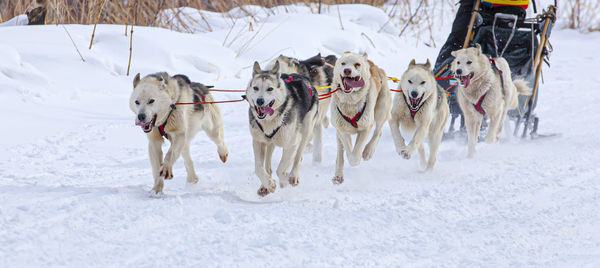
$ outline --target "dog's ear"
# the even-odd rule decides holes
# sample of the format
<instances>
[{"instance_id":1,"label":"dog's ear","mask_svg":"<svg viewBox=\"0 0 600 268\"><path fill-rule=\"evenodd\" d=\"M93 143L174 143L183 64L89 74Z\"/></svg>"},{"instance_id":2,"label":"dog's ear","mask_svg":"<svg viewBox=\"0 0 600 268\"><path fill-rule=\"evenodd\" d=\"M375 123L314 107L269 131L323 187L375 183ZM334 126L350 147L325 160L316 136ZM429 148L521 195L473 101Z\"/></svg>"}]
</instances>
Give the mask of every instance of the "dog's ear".
<instances>
[{"instance_id":1,"label":"dog's ear","mask_svg":"<svg viewBox=\"0 0 600 268\"><path fill-rule=\"evenodd\" d=\"M416 64L416 60L414 59L413 58L409 64L409 67L415 66Z\"/></svg>"},{"instance_id":2,"label":"dog's ear","mask_svg":"<svg viewBox=\"0 0 600 268\"><path fill-rule=\"evenodd\" d=\"M271 72L272 74L276 74L278 73L280 68L279 61L276 61L272 69L271 68Z\"/></svg>"},{"instance_id":3,"label":"dog's ear","mask_svg":"<svg viewBox=\"0 0 600 268\"><path fill-rule=\"evenodd\" d=\"M368 55L365 51L362 56L364 57L362 58L368 59Z\"/></svg>"},{"instance_id":4,"label":"dog's ear","mask_svg":"<svg viewBox=\"0 0 600 268\"><path fill-rule=\"evenodd\" d=\"M457 51L452 51L451 53L452 57L456 58L457 56Z\"/></svg>"},{"instance_id":5,"label":"dog's ear","mask_svg":"<svg viewBox=\"0 0 600 268\"><path fill-rule=\"evenodd\" d=\"M480 44L478 42L475 47L476 48L477 48L478 55L480 55L482 53L482 49Z\"/></svg>"},{"instance_id":6,"label":"dog's ear","mask_svg":"<svg viewBox=\"0 0 600 268\"><path fill-rule=\"evenodd\" d=\"M428 70L429 69L431 68L431 64L429 59L427 59L425 66Z\"/></svg>"},{"instance_id":7,"label":"dog's ear","mask_svg":"<svg viewBox=\"0 0 600 268\"><path fill-rule=\"evenodd\" d=\"M137 73L135 77L134 76L133 84L134 90L135 88L138 84L140 81L140 73Z\"/></svg>"},{"instance_id":8,"label":"dog's ear","mask_svg":"<svg viewBox=\"0 0 600 268\"><path fill-rule=\"evenodd\" d=\"M253 66L253 76L261 72L262 71L260 66L258 62L256 60Z\"/></svg>"}]
</instances>

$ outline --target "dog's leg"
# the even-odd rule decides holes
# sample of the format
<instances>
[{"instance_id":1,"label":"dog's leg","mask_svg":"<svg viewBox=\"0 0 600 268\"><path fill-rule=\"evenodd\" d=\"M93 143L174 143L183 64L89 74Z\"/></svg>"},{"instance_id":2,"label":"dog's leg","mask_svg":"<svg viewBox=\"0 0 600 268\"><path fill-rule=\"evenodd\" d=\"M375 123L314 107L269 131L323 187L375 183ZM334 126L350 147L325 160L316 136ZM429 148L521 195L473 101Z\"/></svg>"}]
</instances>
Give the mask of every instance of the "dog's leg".
<instances>
[{"instance_id":1,"label":"dog's leg","mask_svg":"<svg viewBox=\"0 0 600 268\"><path fill-rule=\"evenodd\" d=\"M303 129L302 137L300 143L297 148L295 153L293 165L289 179L289 184L296 187L299 183L299 174L302 163L302 159L304 151L306 146L313 137L313 130L320 127L319 123L315 123L313 119L308 118L302 122L308 126L314 126L312 127L307 127ZM316 137L315 140L315 145L317 145L317 140L319 140L319 145L314 147L319 150L319 159L320 157L321 144L320 137Z\"/></svg>"},{"instance_id":2,"label":"dog's leg","mask_svg":"<svg viewBox=\"0 0 600 268\"><path fill-rule=\"evenodd\" d=\"M336 131L339 133L336 135L337 147L337 151L336 164L335 175L333 179L332 180L334 184L338 185L344 182L343 167L344 169L344 146L342 140L340 136L339 131Z\"/></svg>"},{"instance_id":3,"label":"dog's leg","mask_svg":"<svg viewBox=\"0 0 600 268\"><path fill-rule=\"evenodd\" d=\"M472 158L476 151L476 146L480 132L481 125L483 116L479 115L480 114L467 116L465 111L465 124L467 129L468 139L468 158Z\"/></svg>"},{"instance_id":4,"label":"dog's leg","mask_svg":"<svg viewBox=\"0 0 600 268\"><path fill-rule=\"evenodd\" d=\"M182 157L184 160L184 164L186 169L187 175L187 182L193 184L197 183L199 181L194 169L193 163L190 152L190 144L191 140L185 143L182 153Z\"/></svg>"},{"instance_id":5,"label":"dog's leg","mask_svg":"<svg viewBox=\"0 0 600 268\"><path fill-rule=\"evenodd\" d=\"M272 176L272 157L274 149L274 145L272 144L268 144L266 145L265 158L265 162L264 164L266 173L270 176L268 177Z\"/></svg>"},{"instance_id":6,"label":"dog's leg","mask_svg":"<svg viewBox=\"0 0 600 268\"><path fill-rule=\"evenodd\" d=\"M285 187L288 183L288 171L293 162L296 153L298 148L298 144L290 144L292 145L287 145L283 147L281 160L276 171L278 177L280 182L280 187Z\"/></svg>"},{"instance_id":7,"label":"dog's leg","mask_svg":"<svg viewBox=\"0 0 600 268\"><path fill-rule=\"evenodd\" d=\"M253 147L255 159L255 173L259 178L261 182L261 186L257 192L258 195L263 197L275 191L276 187L275 181L271 179L271 178L264 169L265 158L265 154L267 150L267 145L263 143L259 142L253 140Z\"/></svg>"},{"instance_id":8,"label":"dog's leg","mask_svg":"<svg viewBox=\"0 0 600 268\"><path fill-rule=\"evenodd\" d=\"M418 148L420 164L421 167L425 167L427 163L426 159L424 143L421 143Z\"/></svg>"},{"instance_id":9,"label":"dog's leg","mask_svg":"<svg viewBox=\"0 0 600 268\"><path fill-rule=\"evenodd\" d=\"M162 176L160 176L160 170L162 163L162 159L163 155L162 148L163 141L162 137L158 138L153 138L149 137L149 156L152 169L152 173L154 178L154 185L152 190L157 194L162 193L164 186L164 181Z\"/></svg>"},{"instance_id":10,"label":"dog's leg","mask_svg":"<svg viewBox=\"0 0 600 268\"><path fill-rule=\"evenodd\" d=\"M437 129L433 130L430 134L428 138L429 156L429 157L425 171L428 172L432 171L437 160L437 154L443 135L444 128L445 124L442 125L442 126Z\"/></svg>"},{"instance_id":11,"label":"dog's leg","mask_svg":"<svg viewBox=\"0 0 600 268\"><path fill-rule=\"evenodd\" d=\"M401 151L405 149L406 147L405 141L400 131L399 126L400 128L399 120L394 116L392 116L391 121L390 119L389 124L394 142L396 151L399 155L401 155Z\"/></svg>"},{"instance_id":12,"label":"dog's leg","mask_svg":"<svg viewBox=\"0 0 600 268\"><path fill-rule=\"evenodd\" d=\"M348 162L349 161L351 166L355 166L359 165L361 161L364 154L365 145L369 136L370 132L373 128L369 128L366 130L358 131L355 143L350 154L348 158Z\"/></svg>"},{"instance_id":13,"label":"dog's leg","mask_svg":"<svg viewBox=\"0 0 600 268\"><path fill-rule=\"evenodd\" d=\"M423 118L415 122L416 128L413 138L406 148L400 152L404 159L410 159L413 152L420 147L423 143L429 131L429 126L431 123L431 118Z\"/></svg>"},{"instance_id":14,"label":"dog's leg","mask_svg":"<svg viewBox=\"0 0 600 268\"><path fill-rule=\"evenodd\" d=\"M222 122L220 125L216 126L213 128L205 131L210 139L217 145L217 151L219 155L220 160L224 163L227 161L228 157L228 149L225 144L224 139L224 132Z\"/></svg>"},{"instance_id":15,"label":"dog's leg","mask_svg":"<svg viewBox=\"0 0 600 268\"><path fill-rule=\"evenodd\" d=\"M389 114L389 109L386 116L384 111L378 111L383 108L376 108L375 113L375 129L373 135L371 139L364 149L362 156L364 160L369 160L373 157L374 153L382 135L383 127L390 117ZM385 104L381 105L384 106Z\"/></svg>"},{"instance_id":16,"label":"dog's leg","mask_svg":"<svg viewBox=\"0 0 600 268\"><path fill-rule=\"evenodd\" d=\"M315 123L314 130L314 138L313 159L313 163L321 163L322 159L322 127L320 123L318 122L319 123Z\"/></svg>"},{"instance_id":17,"label":"dog's leg","mask_svg":"<svg viewBox=\"0 0 600 268\"><path fill-rule=\"evenodd\" d=\"M498 141L498 138L499 130L501 130L501 123L502 125L501 119L502 117L501 113L503 113L504 109L505 108L500 108L499 111L495 111L494 113L488 113L488 115L490 119L490 126L487 134L485 140L485 142L489 144L494 143Z\"/></svg>"},{"instance_id":18,"label":"dog's leg","mask_svg":"<svg viewBox=\"0 0 600 268\"><path fill-rule=\"evenodd\" d=\"M187 138L185 133L174 133L170 135L172 137L171 141L171 145L168 151L165 156L164 161L161 167L160 174L166 180L173 179L173 172L172 168L174 164L181 154Z\"/></svg>"}]
</instances>

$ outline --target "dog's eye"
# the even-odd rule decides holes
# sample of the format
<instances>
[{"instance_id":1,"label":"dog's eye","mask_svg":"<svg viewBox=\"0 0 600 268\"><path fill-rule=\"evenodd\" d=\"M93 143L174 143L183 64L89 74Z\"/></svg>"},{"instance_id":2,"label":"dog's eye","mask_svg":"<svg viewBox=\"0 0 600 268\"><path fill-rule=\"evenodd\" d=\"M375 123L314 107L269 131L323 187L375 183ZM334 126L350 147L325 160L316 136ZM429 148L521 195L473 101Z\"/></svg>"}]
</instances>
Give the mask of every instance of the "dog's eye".
<instances>
[{"instance_id":1,"label":"dog's eye","mask_svg":"<svg viewBox=\"0 0 600 268\"><path fill-rule=\"evenodd\" d=\"M274 88L270 87L266 90L269 91L273 91L273 89Z\"/></svg>"},{"instance_id":2,"label":"dog's eye","mask_svg":"<svg viewBox=\"0 0 600 268\"><path fill-rule=\"evenodd\" d=\"M255 91L258 91L260 89L257 87L253 87L254 92Z\"/></svg>"},{"instance_id":3,"label":"dog's eye","mask_svg":"<svg viewBox=\"0 0 600 268\"><path fill-rule=\"evenodd\" d=\"M460 65L460 61L457 61L457 64Z\"/></svg>"},{"instance_id":4,"label":"dog's eye","mask_svg":"<svg viewBox=\"0 0 600 268\"><path fill-rule=\"evenodd\" d=\"M155 100L154 99L150 99L148 102L148 104L151 104L155 102Z\"/></svg>"},{"instance_id":5,"label":"dog's eye","mask_svg":"<svg viewBox=\"0 0 600 268\"><path fill-rule=\"evenodd\" d=\"M135 102L136 105L139 105L140 103L137 99Z\"/></svg>"},{"instance_id":6,"label":"dog's eye","mask_svg":"<svg viewBox=\"0 0 600 268\"><path fill-rule=\"evenodd\" d=\"M409 84L410 84L414 83L410 80L408 80Z\"/></svg>"},{"instance_id":7,"label":"dog's eye","mask_svg":"<svg viewBox=\"0 0 600 268\"><path fill-rule=\"evenodd\" d=\"M316 73L317 71L317 70L313 68L309 71L312 73Z\"/></svg>"},{"instance_id":8,"label":"dog's eye","mask_svg":"<svg viewBox=\"0 0 600 268\"><path fill-rule=\"evenodd\" d=\"M342 62L341 65L344 66L347 64L344 62Z\"/></svg>"},{"instance_id":9,"label":"dog's eye","mask_svg":"<svg viewBox=\"0 0 600 268\"><path fill-rule=\"evenodd\" d=\"M358 68L356 69L360 68L361 64L360 63L356 63L354 64L355 68Z\"/></svg>"},{"instance_id":10,"label":"dog's eye","mask_svg":"<svg viewBox=\"0 0 600 268\"><path fill-rule=\"evenodd\" d=\"M467 61L468 66L469 65L472 64L472 61Z\"/></svg>"},{"instance_id":11,"label":"dog's eye","mask_svg":"<svg viewBox=\"0 0 600 268\"><path fill-rule=\"evenodd\" d=\"M425 83L425 81L423 81L419 84L424 85Z\"/></svg>"}]
</instances>

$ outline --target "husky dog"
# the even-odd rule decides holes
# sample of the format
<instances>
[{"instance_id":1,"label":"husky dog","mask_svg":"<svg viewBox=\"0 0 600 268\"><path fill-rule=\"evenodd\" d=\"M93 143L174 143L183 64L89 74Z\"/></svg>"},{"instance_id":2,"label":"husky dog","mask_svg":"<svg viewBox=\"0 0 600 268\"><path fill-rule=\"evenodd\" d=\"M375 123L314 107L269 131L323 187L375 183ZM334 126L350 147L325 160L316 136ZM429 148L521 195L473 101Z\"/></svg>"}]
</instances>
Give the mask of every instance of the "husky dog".
<instances>
[{"instance_id":1,"label":"husky dog","mask_svg":"<svg viewBox=\"0 0 600 268\"><path fill-rule=\"evenodd\" d=\"M390 119L391 113L392 99L387 84L387 77L385 72L368 59L366 53L362 56L354 53L346 52L337 60L334 70L333 84L337 89L333 95L331 119L333 125L336 129L337 143L337 154L335 175L333 179L334 184L343 184L344 150L351 165L356 167L361 161L361 157L365 160L371 159L381 137L384 124ZM355 143L352 147L351 134L357 134ZM372 137L367 144L367 138L375 126Z\"/></svg>"},{"instance_id":2,"label":"husky dog","mask_svg":"<svg viewBox=\"0 0 600 268\"><path fill-rule=\"evenodd\" d=\"M399 93L395 96L393 101L392 116L389 123L397 152L405 159L410 159L412 153L417 149L419 150L420 161L422 166L426 166L426 171L432 171L435 164L437 152L442 138L445 125L449 116L449 107L446 96L443 89L438 85L431 70L431 65L429 60L424 64L416 64L414 58L410 63L406 72L402 75L400 83L398 87ZM407 146L400 132L399 127L401 127L403 131L413 135L413 139ZM427 162L423 142L427 137L430 154Z\"/></svg>"},{"instance_id":3,"label":"husky dog","mask_svg":"<svg viewBox=\"0 0 600 268\"><path fill-rule=\"evenodd\" d=\"M333 77L333 66L337 59L333 54L323 58L320 53L306 60L299 60L281 55L268 65L272 67L275 62L279 62L280 68L280 73L285 73L289 74L294 73L300 74L309 78L313 87L324 89L317 91L321 94L325 94L331 92L331 87L327 88L323 88L326 87L331 86ZM322 127L327 128L329 125L329 119L327 116L331 100L330 98L319 101L319 108L314 130L315 134L314 138L313 157L313 162L320 163L322 159Z\"/></svg>"},{"instance_id":4,"label":"husky dog","mask_svg":"<svg viewBox=\"0 0 600 268\"><path fill-rule=\"evenodd\" d=\"M513 81L508 63L504 58L500 57L492 59L482 53L481 48L478 43L475 47L467 48L452 52L452 56L455 58L450 67L458 81L457 99L464 114L468 137L468 156L472 157L475 152L475 148L484 116L487 115L490 119L489 129L485 139L486 143L494 143L498 141L498 136L501 131L508 111L517 107L518 103L518 94L531 95L531 90L523 79Z\"/></svg>"},{"instance_id":5,"label":"husky dog","mask_svg":"<svg viewBox=\"0 0 600 268\"><path fill-rule=\"evenodd\" d=\"M198 183L198 178L194 170L190 152L190 142L199 131L203 130L217 146L217 151L222 162L226 162L228 155L228 150L224 142L224 134L222 118L220 110L216 104L174 105L179 103L214 101L207 87L199 83L192 83L185 75L178 75L171 77L166 73L162 72L149 75L141 79L138 72L133 81L133 92L130 98L130 107L136 116L135 123L147 134L149 141L149 154L154 180L153 191L157 194L162 192L164 185L164 179L173 179L172 167L181 154L187 171L187 183ZM163 143L163 137L167 138L171 145L163 161L163 153L161 147Z\"/></svg>"},{"instance_id":6,"label":"husky dog","mask_svg":"<svg viewBox=\"0 0 600 268\"><path fill-rule=\"evenodd\" d=\"M288 182L293 186L297 186L299 182L299 175L302 159L302 155L307 144L312 138L319 103L316 90L312 88L308 78L295 74L291 75L279 73L279 62L276 62L271 70L263 71L256 61L253 70L253 76L246 90L246 100L250 103L249 111L250 131L253 138L253 146L255 158L255 171L261 182L261 186L257 192L259 196L265 196L275 191L276 187L275 181L271 178L272 172L271 163L274 146L283 147L282 158L276 171L281 187L285 187ZM292 170L288 177L288 171L293 162Z\"/></svg>"}]
</instances>

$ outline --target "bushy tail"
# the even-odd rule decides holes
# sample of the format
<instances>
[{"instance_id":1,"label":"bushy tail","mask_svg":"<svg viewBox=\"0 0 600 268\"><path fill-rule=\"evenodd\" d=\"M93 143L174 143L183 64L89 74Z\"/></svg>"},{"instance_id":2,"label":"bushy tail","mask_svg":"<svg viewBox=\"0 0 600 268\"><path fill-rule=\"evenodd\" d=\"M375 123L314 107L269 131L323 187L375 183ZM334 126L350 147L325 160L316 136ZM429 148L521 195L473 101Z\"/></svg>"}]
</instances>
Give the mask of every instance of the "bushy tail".
<instances>
[{"instance_id":1,"label":"bushy tail","mask_svg":"<svg viewBox=\"0 0 600 268\"><path fill-rule=\"evenodd\" d=\"M531 89L526 81L522 79L516 79L518 80L514 80L513 83L514 84L516 88L518 93L521 95L529 96L532 95L532 89Z\"/></svg>"}]
</instances>

